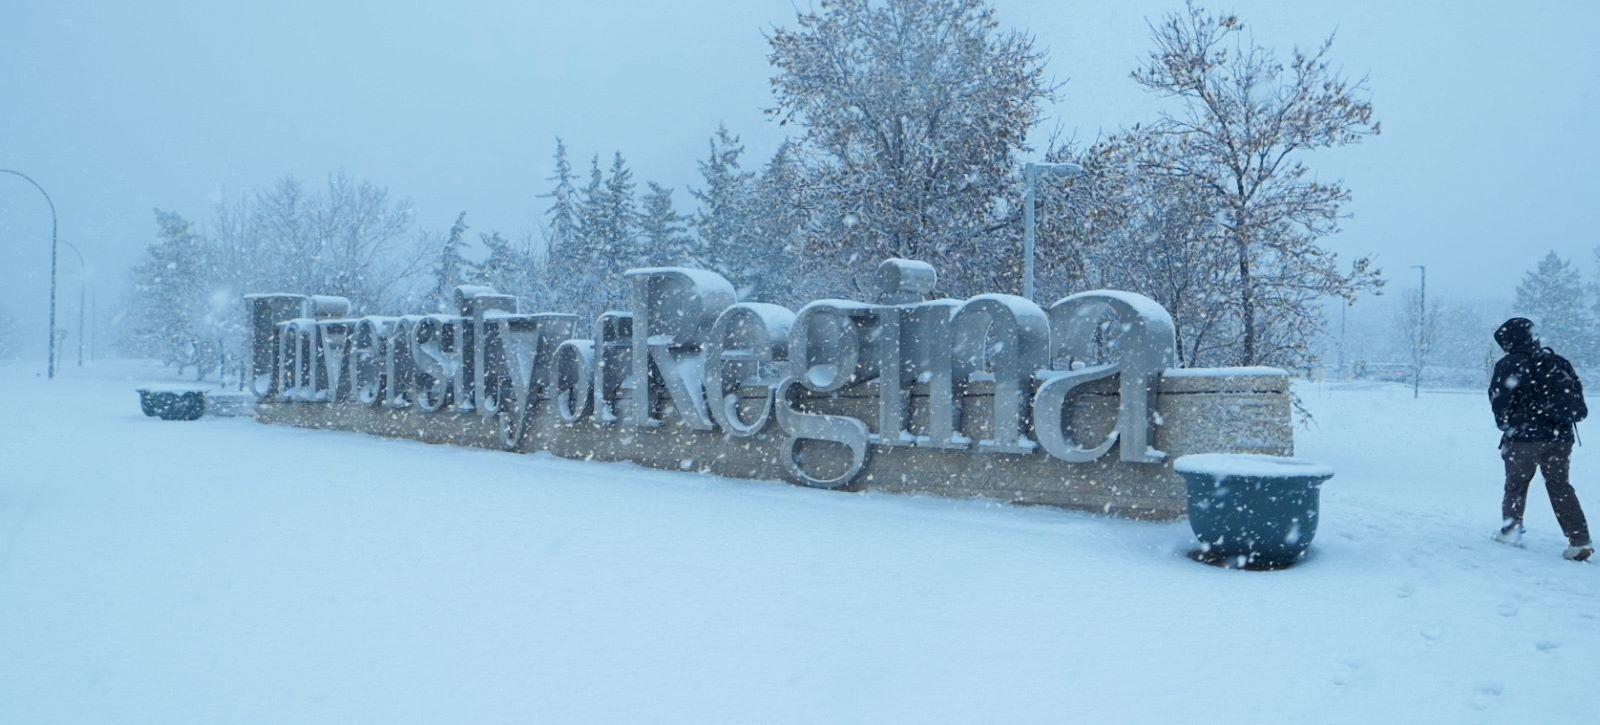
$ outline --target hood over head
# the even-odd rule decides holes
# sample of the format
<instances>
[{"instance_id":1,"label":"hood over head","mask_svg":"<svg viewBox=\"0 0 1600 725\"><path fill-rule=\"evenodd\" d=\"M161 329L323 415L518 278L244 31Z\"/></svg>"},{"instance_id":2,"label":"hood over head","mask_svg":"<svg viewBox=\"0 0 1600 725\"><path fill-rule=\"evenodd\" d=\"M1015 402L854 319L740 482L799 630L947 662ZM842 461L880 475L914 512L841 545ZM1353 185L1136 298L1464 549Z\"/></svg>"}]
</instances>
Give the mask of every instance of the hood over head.
<instances>
[{"instance_id":1,"label":"hood over head","mask_svg":"<svg viewBox=\"0 0 1600 725\"><path fill-rule=\"evenodd\" d=\"M1537 348L1539 342L1533 332L1534 323L1530 319L1522 317L1516 317L1508 320L1495 331L1494 338L1501 348L1507 352Z\"/></svg>"}]
</instances>

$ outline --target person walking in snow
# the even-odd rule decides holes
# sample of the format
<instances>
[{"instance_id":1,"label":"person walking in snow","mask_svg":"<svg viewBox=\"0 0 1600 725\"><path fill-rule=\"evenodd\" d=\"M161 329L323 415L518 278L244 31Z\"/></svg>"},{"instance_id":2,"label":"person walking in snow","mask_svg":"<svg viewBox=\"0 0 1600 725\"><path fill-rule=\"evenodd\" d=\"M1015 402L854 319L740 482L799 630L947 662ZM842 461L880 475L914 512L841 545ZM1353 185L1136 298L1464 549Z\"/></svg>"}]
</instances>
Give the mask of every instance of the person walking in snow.
<instances>
[{"instance_id":1,"label":"person walking in snow","mask_svg":"<svg viewBox=\"0 0 1600 725\"><path fill-rule=\"evenodd\" d=\"M1506 469L1501 528L1494 538L1500 542L1521 545L1528 489L1536 470L1542 473L1557 520L1569 542L1564 558L1585 562L1595 554L1584 514L1569 478L1571 454L1575 439L1575 425L1588 415L1581 382L1570 362L1539 342L1531 320L1519 317L1507 321L1494 332L1494 339L1506 354L1496 363L1488 392L1496 423L1503 434L1499 449Z\"/></svg>"}]
</instances>

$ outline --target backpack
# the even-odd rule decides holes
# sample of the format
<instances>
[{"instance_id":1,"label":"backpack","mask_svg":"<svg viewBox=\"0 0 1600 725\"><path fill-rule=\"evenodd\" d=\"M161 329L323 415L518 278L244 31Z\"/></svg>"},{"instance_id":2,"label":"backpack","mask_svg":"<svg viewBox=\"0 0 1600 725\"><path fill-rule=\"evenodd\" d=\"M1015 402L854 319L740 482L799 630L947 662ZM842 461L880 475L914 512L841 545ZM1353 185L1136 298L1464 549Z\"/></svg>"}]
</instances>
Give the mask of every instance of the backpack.
<instances>
[{"instance_id":1,"label":"backpack","mask_svg":"<svg viewBox=\"0 0 1600 725\"><path fill-rule=\"evenodd\" d=\"M1542 417L1557 424L1572 425L1582 421L1587 417L1587 406L1583 396L1582 385L1575 371L1569 362L1549 348L1543 348L1533 356L1532 364L1537 382L1535 388L1541 394L1539 409Z\"/></svg>"}]
</instances>

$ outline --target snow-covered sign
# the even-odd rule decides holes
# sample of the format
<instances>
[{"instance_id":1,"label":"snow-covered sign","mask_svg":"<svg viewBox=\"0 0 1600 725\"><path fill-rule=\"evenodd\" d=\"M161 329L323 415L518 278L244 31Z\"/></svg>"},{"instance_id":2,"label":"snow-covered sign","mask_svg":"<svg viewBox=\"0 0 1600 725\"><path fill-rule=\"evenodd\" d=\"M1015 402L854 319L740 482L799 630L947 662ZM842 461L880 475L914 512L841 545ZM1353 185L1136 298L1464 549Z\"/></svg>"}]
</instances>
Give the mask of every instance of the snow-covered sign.
<instances>
[{"instance_id":1,"label":"snow-covered sign","mask_svg":"<svg viewBox=\"0 0 1600 725\"><path fill-rule=\"evenodd\" d=\"M986 293L966 300L930 299L938 277L931 265L892 258L879 265L874 301L817 300L796 311L767 303L737 302L734 284L713 272L684 268L629 269L630 309L601 314L585 338L572 314L519 312L514 299L477 286L456 289L457 315L352 318L338 299L281 294L249 296L255 348L255 393L268 403L366 408L389 414L445 414L461 425L495 424L500 445L512 449L528 447L529 432L606 429L641 431L624 439L635 447L651 439L644 431L670 430L691 448L685 460L766 454L794 480L826 489L852 485L878 450L937 451L944 455L1047 458L1066 464L1162 467L1169 456L1157 447L1159 381L1176 360L1173 320L1161 306L1141 295L1112 291L1079 292L1045 308L1019 296ZM1080 400L1091 392L1115 403L1114 414Z\"/></svg>"}]
</instances>

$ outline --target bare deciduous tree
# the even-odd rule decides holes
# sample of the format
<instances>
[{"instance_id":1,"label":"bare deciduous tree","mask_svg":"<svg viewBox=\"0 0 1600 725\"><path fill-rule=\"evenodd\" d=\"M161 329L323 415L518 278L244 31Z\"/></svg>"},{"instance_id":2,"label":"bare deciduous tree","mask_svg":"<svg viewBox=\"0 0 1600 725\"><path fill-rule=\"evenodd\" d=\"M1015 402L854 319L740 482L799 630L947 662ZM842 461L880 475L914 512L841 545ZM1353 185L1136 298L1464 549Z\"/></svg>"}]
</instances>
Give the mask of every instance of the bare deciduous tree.
<instances>
[{"instance_id":1,"label":"bare deciduous tree","mask_svg":"<svg viewBox=\"0 0 1600 725\"><path fill-rule=\"evenodd\" d=\"M210 365L230 351L240 353L245 345L242 313L235 306L242 293L278 291L349 296L359 312L395 311L408 306L405 299L414 291L406 287L424 268L438 248L420 235L412 246L414 213L408 201L392 199L385 188L338 172L330 176L323 194L310 193L295 177L284 177L267 189L217 206L211 224L202 230L175 213L156 211L158 236L133 271L134 281L126 346L131 351L155 355L177 365Z\"/></svg>"},{"instance_id":2,"label":"bare deciduous tree","mask_svg":"<svg viewBox=\"0 0 1600 725\"><path fill-rule=\"evenodd\" d=\"M1027 34L1001 31L992 11L983 0L821 0L815 12L800 12L795 29L775 29L769 37L776 106L768 111L785 123L797 122L805 129L798 151L810 169L821 213L807 251L829 258L855 258L869 262L891 256L920 258L940 266L952 293L1000 288L1003 281L989 278L1014 267L1015 247L994 244L997 205L1015 187L1019 153L1026 149L1026 135L1053 89L1044 76L1044 58Z\"/></svg>"},{"instance_id":3,"label":"bare deciduous tree","mask_svg":"<svg viewBox=\"0 0 1600 725\"><path fill-rule=\"evenodd\" d=\"M1075 160L1084 166L1086 173L1065 181L1046 181L1041 195L1040 260L1046 282L1041 288L1046 299L1086 288L1113 288L1139 292L1157 301L1172 313L1176 326L1180 362L1186 366L1208 365L1226 359L1238 343L1238 327L1229 311L1235 274L1228 245L1215 221L1208 194L1189 178L1145 172L1138 161L1160 154L1149 144L1160 141L1146 134L1125 133L1109 137L1077 153L1070 145L1052 150L1046 157L1053 161Z\"/></svg>"},{"instance_id":4,"label":"bare deciduous tree","mask_svg":"<svg viewBox=\"0 0 1600 725\"><path fill-rule=\"evenodd\" d=\"M1395 328L1409 353L1413 384L1418 384L1440 338L1440 312L1437 300L1423 309L1424 302L1418 290L1407 290L1402 304L1396 315Z\"/></svg>"},{"instance_id":5,"label":"bare deciduous tree","mask_svg":"<svg viewBox=\"0 0 1600 725\"><path fill-rule=\"evenodd\" d=\"M1172 13L1150 27L1155 49L1131 77L1149 90L1177 99L1181 105L1144 131L1161 139L1164 153L1143 163L1148 170L1188 180L1208 192L1235 259L1234 300L1241 338L1236 364L1300 364L1309 353L1311 338L1322 326L1314 303L1325 294L1347 298L1382 285L1378 270L1370 258L1359 258L1343 271L1335 255L1317 242L1337 230L1342 206L1351 196L1340 183L1318 181L1301 159L1305 151L1352 144L1380 132L1363 81L1349 81L1330 65L1331 35L1312 53L1295 50L1287 64L1243 34L1244 25L1236 15L1214 15L1190 2L1183 11Z\"/></svg>"}]
</instances>

